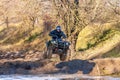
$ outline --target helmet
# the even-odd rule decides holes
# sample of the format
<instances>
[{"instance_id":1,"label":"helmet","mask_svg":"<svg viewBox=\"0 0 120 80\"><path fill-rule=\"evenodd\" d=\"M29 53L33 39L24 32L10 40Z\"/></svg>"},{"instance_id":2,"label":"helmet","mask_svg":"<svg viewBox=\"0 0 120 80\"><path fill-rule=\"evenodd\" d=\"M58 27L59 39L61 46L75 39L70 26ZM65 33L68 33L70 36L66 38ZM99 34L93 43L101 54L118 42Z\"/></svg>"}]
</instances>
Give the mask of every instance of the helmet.
<instances>
[{"instance_id":1,"label":"helmet","mask_svg":"<svg viewBox=\"0 0 120 80\"><path fill-rule=\"evenodd\" d=\"M61 26L57 26L56 29L57 30L61 30Z\"/></svg>"}]
</instances>

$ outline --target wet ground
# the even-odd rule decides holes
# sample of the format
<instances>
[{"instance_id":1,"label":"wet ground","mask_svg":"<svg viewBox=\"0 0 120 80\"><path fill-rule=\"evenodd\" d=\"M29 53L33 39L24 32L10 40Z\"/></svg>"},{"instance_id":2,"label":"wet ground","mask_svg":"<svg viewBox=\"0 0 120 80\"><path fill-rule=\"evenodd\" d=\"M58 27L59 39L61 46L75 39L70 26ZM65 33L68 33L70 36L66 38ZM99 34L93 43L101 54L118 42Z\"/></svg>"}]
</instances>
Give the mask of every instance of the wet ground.
<instances>
[{"instance_id":1,"label":"wet ground","mask_svg":"<svg viewBox=\"0 0 120 80\"><path fill-rule=\"evenodd\" d=\"M0 76L0 80L120 80L120 78L115 78L107 76L101 77L103 76L94 76L80 75L76 74L72 75L68 75L59 74L55 75L36 75L38 76L34 75L2 75Z\"/></svg>"}]
</instances>

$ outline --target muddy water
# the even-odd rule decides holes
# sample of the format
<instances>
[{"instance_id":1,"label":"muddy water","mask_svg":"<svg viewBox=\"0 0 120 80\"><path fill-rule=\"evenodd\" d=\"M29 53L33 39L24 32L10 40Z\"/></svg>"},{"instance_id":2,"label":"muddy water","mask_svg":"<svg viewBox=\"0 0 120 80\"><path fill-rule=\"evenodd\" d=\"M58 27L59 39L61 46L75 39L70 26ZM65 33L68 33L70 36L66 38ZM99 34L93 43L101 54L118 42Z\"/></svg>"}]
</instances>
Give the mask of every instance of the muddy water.
<instances>
[{"instance_id":1,"label":"muddy water","mask_svg":"<svg viewBox=\"0 0 120 80\"><path fill-rule=\"evenodd\" d=\"M120 80L120 78L116 78L107 76L101 77L103 76L93 76L79 75L64 75L58 74L60 75L0 75L0 80Z\"/></svg>"}]
</instances>

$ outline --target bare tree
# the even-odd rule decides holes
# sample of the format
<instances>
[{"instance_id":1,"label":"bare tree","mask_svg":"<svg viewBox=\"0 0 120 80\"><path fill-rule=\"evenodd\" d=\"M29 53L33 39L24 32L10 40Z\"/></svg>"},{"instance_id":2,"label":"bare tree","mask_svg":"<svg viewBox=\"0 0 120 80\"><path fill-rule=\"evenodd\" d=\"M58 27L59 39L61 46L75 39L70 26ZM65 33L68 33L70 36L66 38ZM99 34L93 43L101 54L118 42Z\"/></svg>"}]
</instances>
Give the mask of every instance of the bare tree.
<instances>
[{"instance_id":1,"label":"bare tree","mask_svg":"<svg viewBox=\"0 0 120 80\"><path fill-rule=\"evenodd\" d=\"M9 22L10 10L11 1L7 0L3 1L2 2L2 3L0 7L0 8L2 15L2 19L4 20L4 24L5 22L7 29L9 26Z\"/></svg>"},{"instance_id":2,"label":"bare tree","mask_svg":"<svg viewBox=\"0 0 120 80\"><path fill-rule=\"evenodd\" d=\"M12 21L10 20L14 17L18 17L17 16L16 12L18 11L18 7L21 7L19 6L20 2L19 0L15 1L16 0L1 0L0 7L0 11L1 15L0 15L2 22L3 20L6 25L6 27L9 27L9 25Z\"/></svg>"},{"instance_id":3,"label":"bare tree","mask_svg":"<svg viewBox=\"0 0 120 80\"><path fill-rule=\"evenodd\" d=\"M120 5L119 1L115 0L118 2L116 2L112 0L115 4L113 5L114 4L108 1L110 0L95 0L97 1L93 0L53 0L54 5L56 10L56 15L58 20L62 22L60 23L59 24L63 26L65 31L66 32L68 37L72 44L72 50L75 50L76 42L79 32L88 25L90 24L97 23L106 23L110 22L114 20L117 20L112 16L116 16L116 17L118 20L117 16L112 14L112 10L110 8L113 8L113 11L117 14L119 15L119 12L120 8L119 10L118 5L119 3L119 7ZM108 4L110 4L110 7L109 9ZM117 9L116 7L117 5Z\"/></svg>"},{"instance_id":4,"label":"bare tree","mask_svg":"<svg viewBox=\"0 0 120 80\"><path fill-rule=\"evenodd\" d=\"M111 9L113 10L115 14L120 15L120 0L116 0L112 1L111 0L107 3L109 4Z\"/></svg>"},{"instance_id":5,"label":"bare tree","mask_svg":"<svg viewBox=\"0 0 120 80\"><path fill-rule=\"evenodd\" d=\"M35 21L36 23L38 16L39 18L40 14L41 6L40 8L41 4L40 0L31 0L33 1L29 0L25 0L26 4L24 7L23 13L25 13L23 14L27 16L26 17L29 21L29 23L34 29L35 25Z\"/></svg>"}]
</instances>

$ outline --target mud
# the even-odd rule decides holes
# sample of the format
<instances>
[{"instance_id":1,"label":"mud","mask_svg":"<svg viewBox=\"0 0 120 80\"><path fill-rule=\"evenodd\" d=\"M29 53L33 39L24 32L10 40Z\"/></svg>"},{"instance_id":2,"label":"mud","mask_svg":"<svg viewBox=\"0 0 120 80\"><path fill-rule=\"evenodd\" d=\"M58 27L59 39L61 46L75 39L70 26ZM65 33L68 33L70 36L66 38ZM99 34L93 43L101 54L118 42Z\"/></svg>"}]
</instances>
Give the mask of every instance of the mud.
<instances>
[{"instance_id":1,"label":"mud","mask_svg":"<svg viewBox=\"0 0 120 80\"><path fill-rule=\"evenodd\" d=\"M43 59L43 53L42 53L38 51L28 51L24 52L25 51L16 53L15 52L9 53L6 52L6 53L1 52L0 55L1 60L0 61L0 75L4 75L17 74L24 74L28 75L30 74L34 75L43 74L77 74L94 75L100 76L103 75L119 75L120 71L120 67L119 69L120 63L120 58L113 58L101 59L85 60L76 59L62 62L56 59L56 60L47 59ZM13 55L13 57L10 56ZM20 55L22 56L17 56Z\"/></svg>"}]
</instances>

